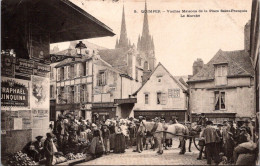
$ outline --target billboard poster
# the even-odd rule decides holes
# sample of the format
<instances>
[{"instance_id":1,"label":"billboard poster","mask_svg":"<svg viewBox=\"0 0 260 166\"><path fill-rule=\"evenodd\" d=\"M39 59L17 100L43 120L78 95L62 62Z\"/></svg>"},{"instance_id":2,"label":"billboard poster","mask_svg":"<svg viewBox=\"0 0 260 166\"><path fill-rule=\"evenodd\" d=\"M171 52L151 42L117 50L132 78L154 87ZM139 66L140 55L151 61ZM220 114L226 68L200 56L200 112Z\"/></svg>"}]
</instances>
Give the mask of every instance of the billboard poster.
<instances>
[{"instance_id":1,"label":"billboard poster","mask_svg":"<svg viewBox=\"0 0 260 166\"><path fill-rule=\"evenodd\" d=\"M12 78L2 77L1 82L1 106L4 107L29 107L29 86L30 82L25 80L16 79Z\"/></svg>"},{"instance_id":2,"label":"billboard poster","mask_svg":"<svg viewBox=\"0 0 260 166\"><path fill-rule=\"evenodd\" d=\"M30 97L31 99L31 108L37 109L38 108L42 108L49 109L49 104L50 100L49 95L49 91L50 87L49 82L49 78L41 77L32 75L34 76L31 77L32 83L32 89Z\"/></svg>"}]
</instances>

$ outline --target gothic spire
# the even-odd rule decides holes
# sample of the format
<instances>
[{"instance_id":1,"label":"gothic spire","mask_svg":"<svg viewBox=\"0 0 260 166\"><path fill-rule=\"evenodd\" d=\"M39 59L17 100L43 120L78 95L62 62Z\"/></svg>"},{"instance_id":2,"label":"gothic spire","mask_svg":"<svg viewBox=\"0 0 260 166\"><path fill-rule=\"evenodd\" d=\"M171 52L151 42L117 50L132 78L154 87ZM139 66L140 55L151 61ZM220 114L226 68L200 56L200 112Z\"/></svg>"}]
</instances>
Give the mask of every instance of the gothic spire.
<instances>
[{"instance_id":1,"label":"gothic spire","mask_svg":"<svg viewBox=\"0 0 260 166\"><path fill-rule=\"evenodd\" d=\"M121 27L120 36L118 44L118 45L117 49L118 48L128 47L128 41L126 28L125 15L124 8L124 4L123 6L122 18Z\"/></svg>"},{"instance_id":2,"label":"gothic spire","mask_svg":"<svg viewBox=\"0 0 260 166\"><path fill-rule=\"evenodd\" d=\"M146 10L147 12L147 4L145 0L145 9L144 18L143 27L142 36L144 37L148 37L149 35L149 31L148 18Z\"/></svg>"}]
</instances>

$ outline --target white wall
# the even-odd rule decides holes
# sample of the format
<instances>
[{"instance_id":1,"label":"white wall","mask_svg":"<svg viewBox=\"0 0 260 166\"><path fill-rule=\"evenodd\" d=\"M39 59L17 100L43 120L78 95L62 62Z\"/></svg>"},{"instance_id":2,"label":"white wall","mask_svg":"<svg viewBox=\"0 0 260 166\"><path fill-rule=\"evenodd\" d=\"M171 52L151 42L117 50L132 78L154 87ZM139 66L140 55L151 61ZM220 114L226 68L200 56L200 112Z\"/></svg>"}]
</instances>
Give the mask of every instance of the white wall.
<instances>
[{"instance_id":1,"label":"white wall","mask_svg":"<svg viewBox=\"0 0 260 166\"><path fill-rule=\"evenodd\" d=\"M186 105L187 100L186 95L182 90L177 84L164 69L162 66L158 66L156 70L150 78L150 79L142 88L138 93L137 96L137 102L134 108L134 110L186 110L187 108L187 103ZM165 105L158 105L157 102L157 92L159 92L166 93L166 99L167 101ZM180 89L180 97L178 98L169 98L168 91L170 89ZM145 105L145 96L146 92L149 96L149 103ZM157 76L162 76L161 78L161 82L158 82L158 80Z\"/></svg>"}]
</instances>

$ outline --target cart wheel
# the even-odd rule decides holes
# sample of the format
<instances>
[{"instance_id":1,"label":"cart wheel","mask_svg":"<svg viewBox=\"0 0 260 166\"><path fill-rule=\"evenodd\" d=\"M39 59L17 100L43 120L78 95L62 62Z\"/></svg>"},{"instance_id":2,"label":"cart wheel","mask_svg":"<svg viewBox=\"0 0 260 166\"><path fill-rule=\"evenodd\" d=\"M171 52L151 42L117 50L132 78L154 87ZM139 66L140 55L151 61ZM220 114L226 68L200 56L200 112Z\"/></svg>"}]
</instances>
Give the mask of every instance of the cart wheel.
<instances>
[{"instance_id":1,"label":"cart wheel","mask_svg":"<svg viewBox=\"0 0 260 166\"><path fill-rule=\"evenodd\" d=\"M201 147L198 145L199 141L199 138L194 137L193 140L194 144L196 148L196 149L200 151Z\"/></svg>"}]
</instances>

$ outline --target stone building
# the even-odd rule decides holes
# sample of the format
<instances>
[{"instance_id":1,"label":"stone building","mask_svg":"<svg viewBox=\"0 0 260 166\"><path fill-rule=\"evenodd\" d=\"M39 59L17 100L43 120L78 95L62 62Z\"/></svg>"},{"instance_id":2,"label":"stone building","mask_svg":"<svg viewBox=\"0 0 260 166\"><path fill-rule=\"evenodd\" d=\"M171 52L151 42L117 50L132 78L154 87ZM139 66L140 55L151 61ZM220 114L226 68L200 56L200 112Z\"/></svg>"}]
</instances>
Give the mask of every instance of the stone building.
<instances>
[{"instance_id":1,"label":"stone building","mask_svg":"<svg viewBox=\"0 0 260 166\"><path fill-rule=\"evenodd\" d=\"M134 117L138 118L139 115L144 116L148 118L162 117L166 118L167 123L172 117L177 118L181 122L185 122L187 119L187 115L188 99L187 92L188 88L185 82L182 77L176 77L172 76L164 66L160 63L159 63L148 79L133 95L137 97L137 102L134 107L133 111Z\"/></svg>"},{"instance_id":2,"label":"stone building","mask_svg":"<svg viewBox=\"0 0 260 166\"><path fill-rule=\"evenodd\" d=\"M247 50L249 42L248 41L248 27L248 23L245 27L245 50L227 51L219 50L213 58L196 74L188 80L189 88L189 107L192 114L193 120L196 120L196 114L201 113L205 113L207 117L215 122L222 122L225 120L244 120L245 118L249 118L253 116L255 111L255 107L254 100L255 102L254 83L254 72L251 60L249 54Z\"/></svg>"}]
</instances>

